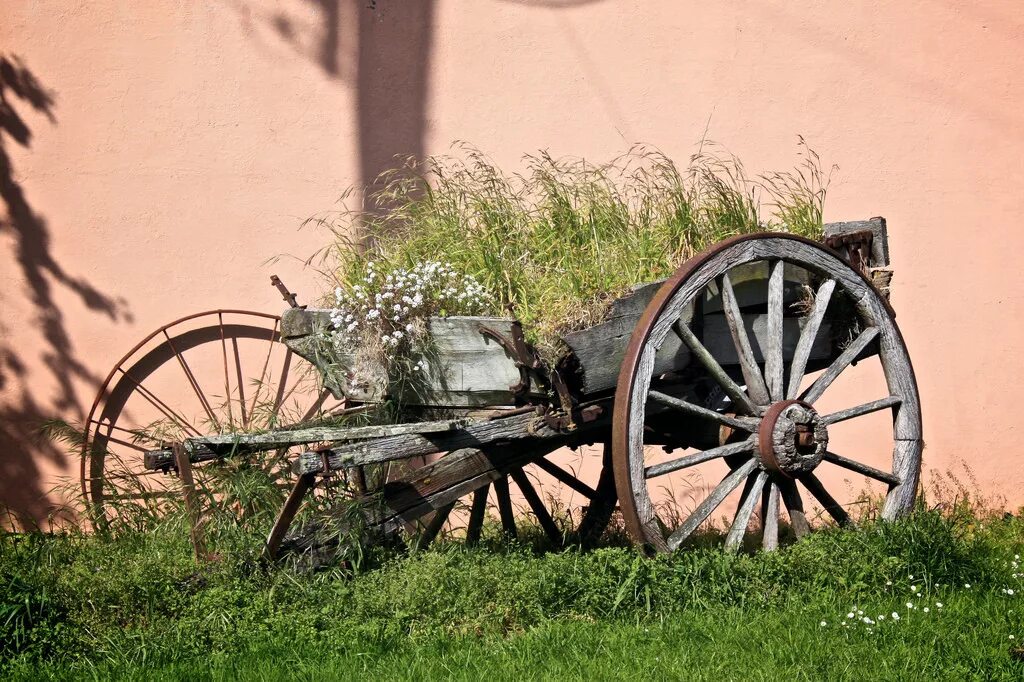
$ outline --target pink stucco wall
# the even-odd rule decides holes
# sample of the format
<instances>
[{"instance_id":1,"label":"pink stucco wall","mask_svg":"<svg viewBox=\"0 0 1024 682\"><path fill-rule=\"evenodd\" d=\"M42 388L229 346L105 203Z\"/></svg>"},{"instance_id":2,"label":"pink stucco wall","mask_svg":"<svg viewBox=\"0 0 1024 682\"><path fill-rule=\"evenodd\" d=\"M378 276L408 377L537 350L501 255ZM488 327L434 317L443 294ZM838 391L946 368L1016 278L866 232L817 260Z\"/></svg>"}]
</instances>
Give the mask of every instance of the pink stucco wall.
<instances>
[{"instance_id":1,"label":"pink stucco wall","mask_svg":"<svg viewBox=\"0 0 1024 682\"><path fill-rule=\"evenodd\" d=\"M1024 459L1016 445L1018 384L1024 373L1024 300L1019 258L1024 248L1024 78L1024 6L1015 1L892 0L798 3L770 0L706 3L603 0L375 0L227 0L216 2L55 2L8 0L0 8L0 54L19 57L54 99L37 111L7 87L2 96L30 134L4 118L0 172L6 216L0 224L0 503L30 517L46 515L46 490L78 471L76 458L34 441L34 421L53 414L80 420L100 379L124 350L161 323L196 310L224 306L276 311L280 303L266 279L273 270L306 296L322 285L296 261L264 262L279 254L307 255L322 244L325 235L296 229L304 218L333 206L343 187L375 175L393 154L442 152L455 140L468 140L511 168L523 153L540 149L604 160L642 140L684 160L706 129L755 171L793 165L798 133L839 168L828 199L827 220L887 216L896 271L893 300L918 373L925 417L926 469L971 466L983 491L1024 504Z\"/></svg>"}]
</instances>

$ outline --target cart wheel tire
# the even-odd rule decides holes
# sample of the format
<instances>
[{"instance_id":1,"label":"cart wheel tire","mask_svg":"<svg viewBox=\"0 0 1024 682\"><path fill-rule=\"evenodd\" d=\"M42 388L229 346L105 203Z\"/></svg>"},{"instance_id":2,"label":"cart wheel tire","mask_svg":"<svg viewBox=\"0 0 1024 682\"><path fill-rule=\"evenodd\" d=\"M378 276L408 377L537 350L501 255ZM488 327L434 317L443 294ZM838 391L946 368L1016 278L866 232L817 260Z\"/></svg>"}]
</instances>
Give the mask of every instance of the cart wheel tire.
<instances>
[{"instance_id":1,"label":"cart wheel tire","mask_svg":"<svg viewBox=\"0 0 1024 682\"><path fill-rule=\"evenodd\" d=\"M210 433L223 433L265 426L268 421L280 425L311 418L328 405L329 395L306 378L293 353L280 340L280 317L264 313L238 310L213 310L187 316L162 326L142 340L118 362L103 381L86 419L81 454L81 491L95 523L108 521L112 502L134 504L159 514L160 500L175 492L164 473L143 468L143 453L173 440ZM154 428L153 416L163 424Z\"/></svg>"},{"instance_id":2,"label":"cart wheel tire","mask_svg":"<svg viewBox=\"0 0 1024 682\"><path fill-rule=\"evenodd\" d=\"M888 521L908 512L914 504L921 464L922 430L918 390L907 350L890 307L869 280L834 252L813 241L792 235L766 233L733 237L690 259L663 284L643 313L629 341L618 380L614 406L612 447L616 486L626 529L635 543L655 551L672 551L682 546L734 490L744 486L724 546L738 550L760 500L762 547L770 551L778 545L780 504L786 508L794 534L799 538L808 528L798 483L840 524L849 523L849 516L814 473L819 464L838 466L887 485L881 516ZM892 447L891 474L828 450L828 431L834 424L883 410L892 410ZM676 516L680 525L659 518L658 488L664 475L720 458L731 468L722 480L699 497L694 510ZM644 435L659 412L712 425L720 440L694 452L651 466ZM888 395L829 414L818 414L813 405L837 377L855 361L877 354ZM667 394L665 375L656 373L659 350L674 333L678 347L690 351L690 366L717 385L719 396L727 396L714 405ZM765 323L753 340L729 275L742 266L766 268L760 284L767 291L758 308ZM830 346L820 373L807 388L808 356L831 309L830 304L844 309L852 342ZM728 362L708 350L699 339L705 318L702 306L715 295L735 349ZM796 320L785 320L784 297L785 276L788 272L806 273L819 287Z\"/></svg>"}]
</instances>

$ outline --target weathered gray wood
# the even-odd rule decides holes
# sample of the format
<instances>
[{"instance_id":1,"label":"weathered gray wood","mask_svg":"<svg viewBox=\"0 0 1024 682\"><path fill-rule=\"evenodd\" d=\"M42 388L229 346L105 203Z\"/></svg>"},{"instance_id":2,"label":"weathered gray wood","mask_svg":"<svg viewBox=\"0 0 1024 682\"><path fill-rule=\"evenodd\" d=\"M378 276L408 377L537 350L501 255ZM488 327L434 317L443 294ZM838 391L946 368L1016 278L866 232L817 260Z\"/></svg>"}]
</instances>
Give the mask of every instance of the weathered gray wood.
<instances>
[{"instance_id":1,"label":"weathered gray wood","mask_svg":"<svg viewBox=\"0 0 1024 682\"><path fill-rule=\"evenodd\" d=\"M787 398L794 399L799 392L809 358L811 349L818 333L836 285L835 280L828 279L817 289L813 308L807 319L801 332L800 338L792 357Z\"/></svg>"},{"instance_id":2,"label":"weathered gray wood","mask_svg":"<svg viewBox=\"0 0 1024 682\"><path fill-rule=\"evenodd\" d=\"M466 426L467 420L439 420L400 424L378 425L349 427L329 426L275 430L257 433L242 433L226 434L186 439L186 449L199 448L219 449L226 447L237 447L248 451L267 450L299 444L352 441L414 433L441 433Z\"/></svg>"},{"instance_id":3,"label":"weathered gray wood","mask_svg":"<svg viewBox=\"0 0 1024 682\"><path fill-rule=\"evenodd\" d=\"M826 425L830 425L884 409L898 405L902 402L902 398L899 396L892 395L885 398L844 409L822 417L822 422Z\"/></svg>"},{"instance_id":4,"label":"weathered gray wood","mask_svg":"<svg viewBox=\"0 0 1024 682\"><path fill-rule=\"evenodd\" d=\"M711 449L677 458L670 461L650 466L645 469L645 478L650 479L718 458L752 452L756 445L756 437L752 437L741 442L727 444Z\"/></svg>"},{"instance_id":5,"label":"weathered gray wood","mask_svg":"<svg viewBox=\"0 0 1024 682\"><path fill-rule=\"evenodd\" d=\"M464 448L475 448L500 441L519 441L525 446L531 443L550 442L550 451L560 446L559 438L566 436L548 426L542 419L531 412L492 420L473 423L454 431L430 435L416 434L407 434L358 442L324 451L331 471L353 466L379 463L452 451ZM297 460L295 467L297 473L323 473L322 456L318 453L303 453ZM576 435L607 427L609 417L603 416L599 420L578 425Z\"/></svg>"},{"instance_id":6,"label":"weathered gray wood","mask_svg":"<svg viewBox=\"0 0 1024 682\"><path fill-rule=\"evenodd\" d=\"M790 523L795 535L798 539L810 532L810 527L808 523L799 491L794 481L789 479L779 479L777 483L782 499L785 504L790 519Z\"/></svg>"},{"instance_id":7,"label":"weathered gray wood","mask_svg":"<svg viewBox=\"0 0 1024 682\"><path fill-rule=\"evenodd\" d=\"M834 453L830 451L826 451L823 458L826 460L849 470L891 485L898 485L900 481L899 477L889 473Z\"/></svg>"},{"instance_id":8,"label":"weathered gray wood","mask_svg":"<svg viewBox=\"0 0 1024 682\"><path fill-rule=\"evenodd\" d=\"M311 475L305 475L298 478L276 518L262 551L263 560L276 560L281 543L298 511L305 496L315 483L315 477Z\"/></svg>"},{"instance_id":9,"label":"weathered gray wood","mask_svg":"<svg viewBox=\"0 0 1024 682\"><path fill-rule=\"evenodd\" d=\"M464 407L514 404L515 396L509 388L520 381L520 373L513 360L498 342L480 332L481 324L511 339L513 320L501 318L455 316L431 318L428 323L433 352L420 358L426 367L422 375L426 381L427 391L408 393L400 397L409 405L426 404L436 406ZM351 399L361 402L377 402L383 399L381 388L387 384L383 367L364 367L368 385L355 385L352 381L352 368L357 364L353 356L342 354L333 359L338 363L334 365L317 350L320 343L316 337L331 328L329 309L287 309L282 315L282 339L287 346L318 368L323 376L337 381L328 385Z\"/></svg>"},{"instance_id":10,"label":"weathered gray wood","mask_svg":"<svg viewBox=\"0 0 1024 682\"><path fill-rule=\"evenodd\" d=\"M560 545L564 538L528 477L522 468L511 470L510 475L523 495L549 540L556 545Z\"/></svg>"},{"instance_id":11,"label":"weathered gray wood","mask_svg":"<svg viewBox=\"0 0 1024 682\"><path fill-rule=\"evenodd\" d=\"M191 462L181 443L175 443L172 448L179 477L182 485L184 500L190 523L190 539L193 546L196 561L205 561L208 555L204 531L205 521L202 517L193 476Z\"/></svg>"},{"instance_id":12,"label":"weathered gray wood","mask_svg":"<svg viewBox=\"0 0 1024 682\"><path fill-rule=\"evenodd\" d=\"M818 501L840 526L844 526L850 524L851 520L848 513L842 507L828 492L817 477L812 473L801 475L800 481L804 486Z\"/></svg>"},{"instance_id":13,"label":"weathered gray wood","mask_svg":"<svg viewBox=\"0 0 1024 682\"><path fill-rule=\"evenodd\" d=\"M758 405L767 405L770 401L770 396L763 376L753 352L743 317L740 311L730 275L728 272L722 274L722 298L723 310L726 320L737 354L737 358L750 395Z\"/></svg>"},{"instance_id":14,"label":"weathered gray wood","mask_svg":"<svg viewBox=\"0 0 1024 682\"><path fill-rule=\"evenodd\" d=\"M893 471L901 479L900 483L890 490L883 507L882 518L886 520L893 520L909 512L913 507L916 497L920 472L920 464L923 447L923 441L918 438L907 440L896 440L894 446Z\"/></svg>"},{"instance_id":15,"label":"weathered gray wood","mask_svg":"<svg viewBox=\"0 0 1024 682\"><path fill-rule=\"evenodd\" d=\"M649 393L649 398L665 406L722 424L749 432L753 432L757 429L759 422L756 418L735 417L717 412L677 398L652 389Z\"/></svg>"},{"instance_id":16,"label":"weathered gray wood","mask_svg":"<svg viewBox=\"0 0 1024 682\"><path fill-rule=\"evenodd\" d=\"M672 533L667 540L668 549L675 550L692 534L724 500L737 487L757 468L757 459L751 458L747 462L730 472L690 515L679 528Z\"/></svg>"},{"instance_id":17,"label":"weathered gray wood","mask_svg":"<svg viewBox=\"0 0 1024 682\"><path fill-rule=\"evenodd\" d=\"M811 385L807 390L800 394L799 399L810 404L814 403L846 368L856 359L867 346L878 335L879 331L877 327L867 327L856 338Z\"/></svg>"},{"instance_id":18,"label":"weathered gray wood","mask_svg":"<svg viewBox=\"0 0 1024 682\"><path fill-rule=\"evenodd\" d=\"M434 512L434 513L423 532L417 538L414 544L416 550L426 549L433 541L440 532L447 521L456 502L450 502Z\"/></svg>"},{"instance_id":19,"label":"weathered gray wood","mask_svg":"<svg viewBox=\"0 0 1024 682\"><path fill-rule=\"evenodd\" d=\"M566 471L545 458L542 458L533 463L539 468L546 472L557 480L573 490L592 500L596 497L597 493L594 489L584 483L571 473Z\"/></svg>"},{"instance_id":20,"label":"weathered gray wood","mask_svg":"<svg viewBox=\"0 0 1024 682\"><path fill-rule=\"evenodd\" d=\"M491 486L488 484L474 491L474 494L469 519L467 526L466 541L467 545L474 545L479 542L486 513L486 507L488 494Z\"/></svg>"},{"instance_id":21,"label":"weathered gray wood","mask_svg":"<svg viewBox=\"0 0 1024 682\"><path fill-rule=\"evenodd\" d=\"M514 512L511 501L507 477L500 477L493 482L493 486L496 494L500 518L503 530L506 536L513 538L517 537L517 530L514 517Z\"/></svg>"},{"instance_id":22,"label":"weathered gray wood","mask_svg":"<svg viewBox=\"0 0 1024 682\"><path fill-rule=\"evenodd\" d=\"M683 320L680 320L672 327L690 350L694 357L699 361L722 388L739 410L747 414L752 415L757 413L757 409L743 390L728 374Z\"/></svg>"},{"instance_id":23,"label":"weathered gray wood","mask_svg":"<svg viewBox=\"0 0 1024 682\"><path fill-rule=\"evenodd\" d=\"M781 400L784 396L784 354L783 350L784 336L783 320L784 316L784 308L783 291L785 263L781 259L772 262L768 285L768 326L765 351L765 366L764 370L766 386L772 400Z\"/></svg>"},{"instance_id":24,"label":"weathered gray wood","mask_svg":"<svg viewBox=\"0 0 1024 682\"><path fill-rule=\"evenodd\" d=\"M824 237L846 234L850 234L862 231L869 231L873 234L871 250L870 267L881 267L890 265L886 220L880 216L869 220L829 223L824 225Z\"/></svg>"},{"instance_id":25,"label":"weathered gray wood","mask_svg":"<svg viewBox=\"0 0 1024 682\"><path fill-rule=\"evenodd\" d=\"M730 551L735 551L739 549L747 529L755 507L760 499L762 491L768 479L768 472L761 470L758 474L746 496L742 501L725 540L725 550Z\"/></svg>"},{"instance_id":26,"label":"weathered gray wood","mask_svg":"<svg viewBox=\"0 0 1024 682\"><path fill-rule=\"evenodd\" d=\"M779 536L780 490L776 483L770 482L764 507L762 511L762 550L767 551L773 551L778 548Z\"/></svg>"}]
</instances>

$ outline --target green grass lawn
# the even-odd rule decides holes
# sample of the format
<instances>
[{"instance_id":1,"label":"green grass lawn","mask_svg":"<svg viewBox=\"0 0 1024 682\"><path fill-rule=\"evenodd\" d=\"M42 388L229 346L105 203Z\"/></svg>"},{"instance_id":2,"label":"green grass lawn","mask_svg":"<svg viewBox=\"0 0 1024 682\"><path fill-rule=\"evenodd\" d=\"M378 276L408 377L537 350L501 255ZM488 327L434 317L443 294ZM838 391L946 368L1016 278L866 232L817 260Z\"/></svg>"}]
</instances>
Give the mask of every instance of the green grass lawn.
<instances>
[{"instance_id":1,"label":"green grass lawn","mask_svg":"<svg viewBox=\"0 0 1024 682\"><path fill-rule=\"evenodd\" d=\"M0 543L0 578L6 587L0 600L0 669L8 679L623 679L1024 679L1024 662L1012 652L1024 630L1021 570L1016 556L1024 551L1024 523L1013 517L982 520L965 513L920 511L902 524L864 523L859 530L826 530L776 553L732 556L710 548L649 559L626 547L541 552L529 544L509 548L496 543L470 551L454 541L411 556L378 556L352 576L337 569L306 572L288 566L265 569L238 556L197 570L178 527L168 526L106 539L79 535L6 536Z\"/></svg>"}]
</instances>

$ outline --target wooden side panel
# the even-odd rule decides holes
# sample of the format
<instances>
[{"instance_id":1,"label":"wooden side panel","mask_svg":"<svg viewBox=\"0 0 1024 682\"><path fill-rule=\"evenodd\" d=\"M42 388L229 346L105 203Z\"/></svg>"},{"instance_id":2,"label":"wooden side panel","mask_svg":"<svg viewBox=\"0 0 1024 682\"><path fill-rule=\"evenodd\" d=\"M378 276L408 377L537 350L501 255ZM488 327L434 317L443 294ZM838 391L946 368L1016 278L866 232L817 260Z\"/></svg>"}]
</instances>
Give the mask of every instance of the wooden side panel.
<instances>
[{"instance_id":1,"label":"wooden side panel","mask_svg":"<svg viewBox=\"0 0 1024 682\"><path fill-rule=\"evenodd\" d=\"M508 319L480 317L432 318L430 325L430 333L435 351L422 359L426 367L423 375L429 382L424 399L408 394L402 397L410 404L426 403L437 406L468 407L514 404L514 396L510 388L520 381L520 373L513 360L495 340L480 333L481 324L510 339L513 321ZM329 309L289 309L282 315L282 336L285 343L295 352L318 367L326 379L335 378L337 392L359 402L378 402L383 397L378 389L351 385L349 368L354 364L353 356L339 356L337 366L328 366L326 359L315 354L314 335L330 330ZM383 368L368 371L372 376L383 377Z\"/></svg>"}]
</instances>

